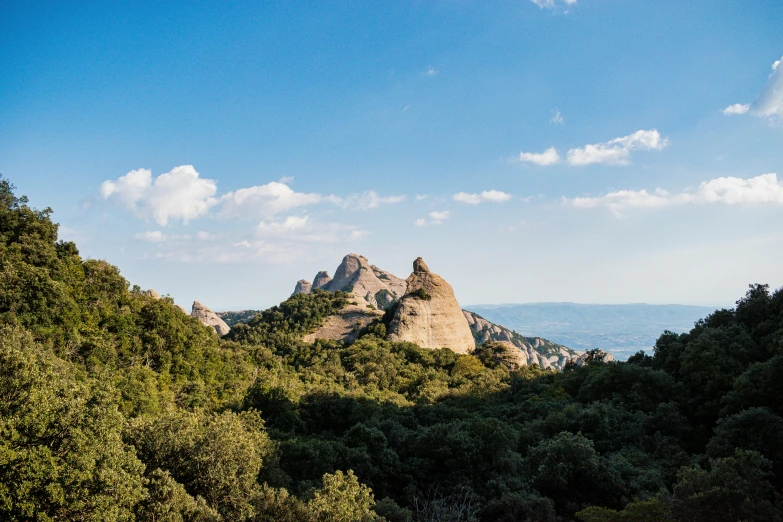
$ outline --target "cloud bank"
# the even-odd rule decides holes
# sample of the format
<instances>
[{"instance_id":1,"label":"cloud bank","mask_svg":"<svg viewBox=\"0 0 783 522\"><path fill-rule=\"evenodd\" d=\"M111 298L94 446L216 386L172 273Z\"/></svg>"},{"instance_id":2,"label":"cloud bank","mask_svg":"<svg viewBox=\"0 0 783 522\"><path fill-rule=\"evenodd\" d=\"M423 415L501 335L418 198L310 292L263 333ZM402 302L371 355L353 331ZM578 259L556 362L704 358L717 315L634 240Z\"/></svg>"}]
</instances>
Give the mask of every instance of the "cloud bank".
<instances>
[{"instance_id":1,"label":"cloud bank","mask_svg":"<svg viewBox=\"0 0 783 522\"><path fill-rule=\"evenodd\" d=\"M288 184L294 178L285 178L262 185L243 188L217 196L217 181L201 177L192 165L183 165L155 178L149 169L133 170L115 180L104 181L100 188L100 194L103 199L117 202L137 217L154 221L163 226L174 220L187 223L191 220L205 216L213 210L218 218L229 220L266 220L295 209L322 203L330 203L345 209L370 210L386 204L398 203L405 200L405 195L384 197L372 191L344 196L327 195L294 191Z\"/></svg>"},{"instance_id":2,"label":"cloud bank","mask_svg":"<svg viewBox=\"0 0 783 522\"><path fill-rule=\"evenodd\" d=\"M578 208L590 208L605 207L616 215L620 215L625 211L637 208L655 208L691 204L703 205L710 204L739 205L783 205L783 188L774 172L750 178L722 177L702 182L697 189L673 194L659 188L652 192L627 190L612 192L600 197L579 197L571 199L564 199L565 203Z\"/></svg>"}]
</instances>

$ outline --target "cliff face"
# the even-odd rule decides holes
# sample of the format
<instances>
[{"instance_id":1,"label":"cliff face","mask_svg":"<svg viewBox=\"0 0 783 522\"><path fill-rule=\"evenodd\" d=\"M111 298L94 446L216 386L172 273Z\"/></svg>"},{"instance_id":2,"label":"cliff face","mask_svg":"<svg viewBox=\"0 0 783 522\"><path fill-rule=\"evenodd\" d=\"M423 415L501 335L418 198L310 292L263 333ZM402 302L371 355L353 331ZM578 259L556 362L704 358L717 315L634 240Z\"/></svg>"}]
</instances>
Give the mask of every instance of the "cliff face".
<instances>
[{"instance_id":1,"label":"cliff face","mask_svg":"<svg viewBox=\"0 0 783 522\"><path fill-rule=\"evenodd\" d=\"M458 353L467 353L475 347L475 342L467 321L458 304L451 286L440 276L431 272L422 259L418 258L413 264L413 272L407 280L407 292L399 302L394 316L389 326L387 338L392 341L406 341L415 343L424 348L439 348L446 347Z\"/></svg>"},{"instance_id":2,"label":"cliff face","mask_svg":"<svg viewBox=\"0 0 783 522\"><path fill-rule=\"evenodd\" d=\"M195 300L192 307L191 317L192 316L198 319L206 326L212 327L219 336L225 335L230 331L230 327L218 316L211 309Z\"/></svg>"}]
</instances>

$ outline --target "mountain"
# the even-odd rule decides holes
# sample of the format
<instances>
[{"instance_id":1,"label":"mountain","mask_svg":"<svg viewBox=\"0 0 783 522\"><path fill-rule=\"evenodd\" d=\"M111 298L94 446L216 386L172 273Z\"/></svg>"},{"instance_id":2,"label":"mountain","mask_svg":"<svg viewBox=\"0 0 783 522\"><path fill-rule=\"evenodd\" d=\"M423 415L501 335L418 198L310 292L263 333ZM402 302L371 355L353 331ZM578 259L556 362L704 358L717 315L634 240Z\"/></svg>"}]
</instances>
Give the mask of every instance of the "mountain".
<instances>
[{"instance_id":1,"label":"mountain","mask_svg":"<svg viewBox=\"0 0 783 522\"><path fill-rule=\"evenodd\" d=\"M518 366L537 365L542 368L563 369L568 363L583 364L587 355L582 351L578 351L542 338L533 336L526 337L506 327L493 323L470 311L461 310L449 283L431 271L420 257L414 261L412 274L404 280L371 264L364 256L352 253L345 256L331 279L326 271L318 272L312 284L305 280L298 281L292 295L307 294L321 290L329 292L346 292L349 296L349 302L324 319L324 323L305 333L303 339L309 342L319 339L339 340L348 343L355 341L362 331L383 316L377 309L387 310L391 315L387 317L387 340L412 342L426 349L447 347L458 353L467 353L489 341L503 344ZM248 317L247 312L225 312L220 315L230 321L240 316ZM604 353L600 356L606 361L613 360L612 356Z\"/></svg>"},{"instance_id":2,"label":"mountain","mask_svg":"<svg viewBox=\"0 0 783 522\"><path fill-rule=\"evenodd\" d=\"M640 304L604 305L569 303L530 303L524 304L490 305L474 305L467 307L492 322L500 323L524 335L541 335L556 343L566 345L577 350L603 349L623 360L640 350L650 351L662 331L685 332L691 329L696 321L714 311L715 307L679 305L658 305Z\"/></svg>"}]
</instances>

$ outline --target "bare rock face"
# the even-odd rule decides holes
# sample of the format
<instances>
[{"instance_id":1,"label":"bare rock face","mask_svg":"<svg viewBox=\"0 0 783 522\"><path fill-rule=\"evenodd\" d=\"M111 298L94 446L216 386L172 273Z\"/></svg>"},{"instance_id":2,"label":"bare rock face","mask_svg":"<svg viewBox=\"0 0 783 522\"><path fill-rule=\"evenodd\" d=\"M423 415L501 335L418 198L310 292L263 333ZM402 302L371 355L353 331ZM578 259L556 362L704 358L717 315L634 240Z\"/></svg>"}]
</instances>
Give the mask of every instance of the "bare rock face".
<instances>
[{"instance_id":1,"label":"bare rock face","mask_svg":"<svg viewBox=\"0 0 783 522\"><path fill-rule=\"evenodd\" d=\"M312 289L312 284L306 280L302 279L297 282L294 291L292 295L303 294L310 294Z\"/></svg>"},{"instance_id":2,"label":"bare rock face","mask_svg":"<svg viewBox=\"0 0 783 522\"><path fill-rule=\"evenodd\" d=\"M374 320L383 316L383 312L373 308L368 308L368 305L363 303L359 304L349 304L340 309L336 314L330 315L318 329L313 332L306 335L303 339L304 342L313 342L317 339L327 339L343 341L347 343L351 343L357 339L360 331Z\"/></svg>"},{"instance_id":3,"label":"bare rock face","mask_svg":"<svg viewBox=\"0 0 783 522\"><path fill-rule=\"evenodd\" d=\"M218 316L211 309L195 300L192 307L191 316L197 318L203 325L212 327L218 335L222 337L230 331L230 327Z\"/></svg>"},{"instance_id":4,"label":"bare rock face","mask_svg":"<svg viewBox=\"0 0 783 522\"><path fill-rule=\"evenodd\" d=\"M174 305L180 310L187 315L191 315L190 314L185 307L179 304Z\"/></svg>"},{"instance_id":5,"label":"bare rock face","mask_svg":"<svg viewBox=\"0 0 783 522\"><path fill-rule=\"evenodd\" d=\"M366 258L357 254L348 254L343 259L336 271L333 279L326 284L322 288L331 292L340 291L352 293L359 299L377 308L382 309L388 308L403 296L407 287L406 282L390 273L370 264Z\"/></svg>"},{"instance_id":6,"label":"bare rock face","mask_svg":"<svg viewBox=\"0 0 783 522\"><path fill-rule=\"evenodd\" d=\"M407 292L398 303L397 309L388 330L387 338L391 341L405 341L415 343L424 348L441 348L446 347L458 353L467 353L475 347L475 342L466 318L459 307L452 288L443 278L431 272L420 256L413 264L413 273L407 278Z\"/></svg>"},{"instance_id":7,"label":"bare rock face","mask_svg":"<svg viewBox=\"0 0 783 522\"><path fill-rule=\"evenodd\" d=\"M327 271L319 271L315 277L312 284L312 290L319 289L326 287L332 280Z\"/></svg>"}]
</instances>

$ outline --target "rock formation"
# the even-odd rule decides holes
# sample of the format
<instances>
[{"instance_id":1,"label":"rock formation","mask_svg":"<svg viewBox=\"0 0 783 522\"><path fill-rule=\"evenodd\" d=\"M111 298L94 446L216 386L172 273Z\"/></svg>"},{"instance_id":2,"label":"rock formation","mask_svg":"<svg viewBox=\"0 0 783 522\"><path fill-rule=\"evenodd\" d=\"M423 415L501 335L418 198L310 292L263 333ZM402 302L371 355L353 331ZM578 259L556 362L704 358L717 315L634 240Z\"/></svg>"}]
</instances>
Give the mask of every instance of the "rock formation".
<instances>
[{"instance_id":1,"label":"rock formation","mask_svg":"<svg viewBox=\"0 0 783 522\"><path fill-rule=\"evenodd\" d=\"M515 357L519 366L537 364L542 368L554 367L562 370L570 361L579 365L578 360L582 353L537 337L526 337L505 327L492 323L475 313L463 310L464 315L469 325L477 345L481 345L488 341L499 342L508 346L510 351Z\"/></svg>"},{"instance_id":2,"label":"rock formation","mask_svg":"<svg viewBox=\"0 0 783 522\"><path fill-rule=\"evenodd\" d=\"M212 327L218 335L222 337L230 331L230 327L216 314L210 309L207 306L203 305L197 301L194 301L192 308L191 316L196 317L203 325Z\"/></svg>"},{"instance_id":3,"label":"rock formation","mask_svg":"<svg viewBox=\"0 0 783 522\"><path fill-rule=\"evenodd\" d=\"M424 348L439 348L446 347L458 353L467 353L475 347L475 342L467 321L458 304L452 288L443 278L431 272L420 256L413 262L413 272L406 281L407 291L398 304L393 318L389 326L387 338L392 341L406 341L415 343Z\"/></svg>"},{"instance_id":4,"label":"rock formation","mask_svg":"<svg viewBox=\"0 0 783 522\"><path fill-rule=\"evenodd\" d=\"M366 258L357 254L347 254L335 272L335 276L326 284L320 288L330 291L340 291L352 293L359 299L379 309L386 309L397 301L405 294L406 282L399 278L370 264ZM323 272L324 276L328 277L327 273Z\"/></svg>"},{"instance_id":5,"label":"rock formation","mask_svg":"<svg viewBox=\"0 0 783 522\"><path fill-rule=\"evenodd\" d=\"M312 284L306 280L302 279L297 282L294 291L292 295L303 294L307 294L311 293L312 288Z\"/></svg>"},{"instance_id":6,"label":"rock formation","mask_svg":"<svg viewBox=\"0 0 783 522\"><path fill-rule=\"evenodd\" d=\"M329 284L332 280L327 271L319 271L315 277L312 284L312 290L323 288Z\"/></svg>"}]
</instances>

